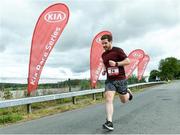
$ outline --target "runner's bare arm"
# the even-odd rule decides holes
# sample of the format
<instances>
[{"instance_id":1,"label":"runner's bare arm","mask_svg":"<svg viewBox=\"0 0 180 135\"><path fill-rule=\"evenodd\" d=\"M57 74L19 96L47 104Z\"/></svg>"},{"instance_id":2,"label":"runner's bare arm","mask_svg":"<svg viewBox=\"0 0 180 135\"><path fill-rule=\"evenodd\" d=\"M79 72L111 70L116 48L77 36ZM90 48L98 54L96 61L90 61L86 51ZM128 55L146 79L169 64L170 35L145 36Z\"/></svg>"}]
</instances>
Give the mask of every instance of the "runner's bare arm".
<instances>
[{"instance_id":1,"label":"runner's bare arm","mask_svg":"<svg viewBox=\"0 0 180 135\"><path fill-rule=\"evenodd\" d=\"M103 63L102 75L105 75L106 73L106 69Z\"/></svg>"},{"instance_id":2,"label":"runner's bare arm","mask_svg":"<svg viewBox=\"0 0 180 135\"><path fill-rule=\"evenodd\" d=\"M117 62L110 60L109 61L110 66L123 66L131 64L130 63L130 62L129 58L127 58L122 61Z\"/></svg>"}]
</instances>

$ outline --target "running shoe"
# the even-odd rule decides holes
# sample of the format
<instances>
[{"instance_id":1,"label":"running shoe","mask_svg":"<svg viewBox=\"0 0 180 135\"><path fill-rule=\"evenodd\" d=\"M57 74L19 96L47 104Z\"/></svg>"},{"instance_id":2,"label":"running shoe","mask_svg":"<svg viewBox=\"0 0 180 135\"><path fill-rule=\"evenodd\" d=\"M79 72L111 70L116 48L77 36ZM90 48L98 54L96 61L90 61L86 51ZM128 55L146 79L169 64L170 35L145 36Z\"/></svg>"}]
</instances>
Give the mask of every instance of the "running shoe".
<instances>
[{"instance_id":1,"label":"running shoe","mask_svg":"<svg viewBox=\"0 0 180 135\"><path fill-rule=\"evenodd\" d=\"M105 129L109 129L107 130L112 131L114 130L113 125L113 123L107 120L106 121L103 125L104 130Z\"/></svg>"}]
</instances>

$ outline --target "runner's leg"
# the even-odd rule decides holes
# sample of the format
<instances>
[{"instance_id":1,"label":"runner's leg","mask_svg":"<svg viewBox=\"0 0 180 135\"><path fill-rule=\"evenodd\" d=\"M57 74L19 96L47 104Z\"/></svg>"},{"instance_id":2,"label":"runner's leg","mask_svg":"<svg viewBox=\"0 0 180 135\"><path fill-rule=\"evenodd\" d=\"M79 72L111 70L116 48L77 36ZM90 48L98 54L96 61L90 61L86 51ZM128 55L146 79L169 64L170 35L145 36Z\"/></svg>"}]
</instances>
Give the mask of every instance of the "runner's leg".
<instances>
[{"instance_id":1,"label":"runner's leg","mask_svg":"<svg viewBox=\"0 0 180 135\"><path fill-rule=\"evenodd\" d=\"M113 112L114 111L113 106L113 102L114 96L116 92L114 91L108 91L108 89L105 93L105 104L106 110L107 120L112 122Z\"/></svg>"}]
</instances>

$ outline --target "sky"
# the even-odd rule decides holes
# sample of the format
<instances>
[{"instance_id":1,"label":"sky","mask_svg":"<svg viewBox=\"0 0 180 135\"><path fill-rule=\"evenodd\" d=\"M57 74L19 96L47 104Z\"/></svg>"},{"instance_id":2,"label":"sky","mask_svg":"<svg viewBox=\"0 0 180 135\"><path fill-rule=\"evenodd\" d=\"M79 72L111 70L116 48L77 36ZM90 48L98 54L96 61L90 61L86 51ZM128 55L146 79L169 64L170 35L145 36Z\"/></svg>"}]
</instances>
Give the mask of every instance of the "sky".
<instances>
[{"instance_id":1,"label":"sky","mask_svg":"<svg viewBox=\"0 0 180 135\"><path fill-rule=\"evenodd\" d=\"M141 49L150 56L150 61L145 72L145 76L148 76L151 70L158 69L159 61L168 57L174 57L180 60L180 52L178 48L180 41L180 0L5 0L0 0L1 3L0 8L0 78L27 78L28 74L29 59L33 30L40 14L49 6L56 3L63 3L67 5L70 11L70 15L68 23L65 28L50 54L41 74L41 78L56 78L63 79L72 78L77 79L79 78L90 79L90 50L92 41L95 35L101 31L106 30L111 31L113 35L113 45L122 48L127 55L133 50L137 49ZM101 75L99 79L103 78Z\"/></svg>"}]
</instances>

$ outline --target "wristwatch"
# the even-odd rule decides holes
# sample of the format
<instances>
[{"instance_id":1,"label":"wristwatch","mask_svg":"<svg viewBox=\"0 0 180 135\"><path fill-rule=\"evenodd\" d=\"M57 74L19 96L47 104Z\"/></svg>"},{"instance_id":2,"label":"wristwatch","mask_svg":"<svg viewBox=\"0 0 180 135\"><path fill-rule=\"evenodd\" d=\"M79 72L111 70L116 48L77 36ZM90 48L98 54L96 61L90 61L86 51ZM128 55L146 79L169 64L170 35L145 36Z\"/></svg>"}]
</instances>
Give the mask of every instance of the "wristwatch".
<instances>
[{"instance_id":1,"label":"wristwatch","mask_svg":"<svg viewBox=\"0 0 180 135\"><path fill-rule=\"evenodd\" d=\"M117 61L115 65L116 66L118 67L119 66Z\"/></svg>"}]
</instances>

